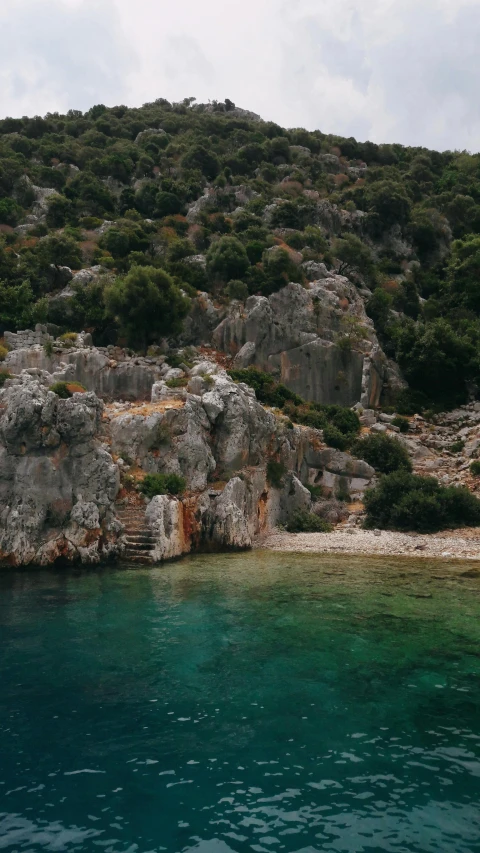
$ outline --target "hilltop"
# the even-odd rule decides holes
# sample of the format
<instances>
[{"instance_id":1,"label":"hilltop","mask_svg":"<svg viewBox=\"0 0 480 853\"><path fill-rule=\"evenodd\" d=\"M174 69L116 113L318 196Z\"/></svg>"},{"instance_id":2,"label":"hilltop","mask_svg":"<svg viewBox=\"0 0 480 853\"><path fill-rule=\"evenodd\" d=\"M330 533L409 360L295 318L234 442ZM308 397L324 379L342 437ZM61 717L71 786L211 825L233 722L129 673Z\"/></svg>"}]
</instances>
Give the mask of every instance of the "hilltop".
<instances>
[{"instance_id":1,"label":"hilltop","mask_svg":"<svg viewBox=\"0 0 480 853\"><path fill-rule=\"evenodd\" d=\"M386 357L397 364L410 388L398 397L402 383L394 380L395 406L405 412L464 403L479 384L480 234L480 155L365 143L301 129L286 130L232 104L171 104L161 98L138 109L97 105L88 111L0 121L0 322L4 330L19 330L39 322L55 324L61 332L91 330L95 344L122 343L142 349L180 331L190 301L202 291L223 308L234 300L243 305L250 294L271 297L291 281L301 285L337 274L346 278L361 300ZM164 324L153 321L160 306L147 304L143 315L115 292L115 281L141 266L165 271ZM372 336L361 310L354 311L325 335L346 350L361 350ZM148 274L137 285L144 292Z\"/></svg>"}]
</instances>

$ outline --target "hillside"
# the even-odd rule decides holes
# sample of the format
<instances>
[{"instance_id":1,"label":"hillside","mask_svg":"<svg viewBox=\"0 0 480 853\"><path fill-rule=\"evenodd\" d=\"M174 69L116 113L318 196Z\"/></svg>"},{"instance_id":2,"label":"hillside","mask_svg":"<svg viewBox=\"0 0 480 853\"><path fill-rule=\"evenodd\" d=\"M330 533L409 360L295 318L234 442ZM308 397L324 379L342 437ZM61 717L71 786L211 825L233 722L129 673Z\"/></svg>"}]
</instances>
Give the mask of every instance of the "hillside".
<instances>
[{"instance_id":1,"label":"hillside","mask_svg":"<svg viewBox=\"0 0 480 853\"><path fill-rule=\"evenodd\" d=\"M137 109L97 105L88 111L0 121L0 332L21 330L42 322L58 333L89 330L96 345L122 344L143 352L169 337L170 346L210 344L233 355L244 352L236 366L254 365L273 374L307 400L348 405L361 401L367 379L371 388L366 406L392 405L401 413L456 406L475 396L480 382L480 155L373 144L299 129L286 130L232 104L194 105L191 98L178 105L161 99ZM280 348L266 340L268 328L283 339ZM381 378L366 378L365 359ZM304 317L316 315L315 329ZM252 303L248 296L269 298Z\"/></svg>"}]
</instances>

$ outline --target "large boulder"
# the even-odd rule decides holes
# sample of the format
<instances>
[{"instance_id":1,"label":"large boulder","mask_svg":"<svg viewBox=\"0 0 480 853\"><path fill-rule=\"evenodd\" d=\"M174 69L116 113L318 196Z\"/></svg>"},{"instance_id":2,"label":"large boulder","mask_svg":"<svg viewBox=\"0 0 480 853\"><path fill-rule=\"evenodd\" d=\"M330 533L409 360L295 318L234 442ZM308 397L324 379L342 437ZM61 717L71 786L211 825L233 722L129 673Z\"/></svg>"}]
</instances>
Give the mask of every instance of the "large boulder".
<instances>
[{"instance_id":1,"label":"large boulder","mask_svg":"<svg viewBox=\"0 0 480 853\"><path fill-rule=\"evenodd\" d=\"M343 276L330 274L304 287L297 283L291 283L269 297L251 296L244 307L238 303L231 303L227 314L214 329L212 340L217 348L236 356L236 366L254 365L261 369L275 374L281 382L307 400L329 404L334 403L349 406L362 402L363 406L371 408L378 406L383 384L386 360L376 338L372 322L366 314L363 301L357 289Z\"/></svg>"}]
</instances>

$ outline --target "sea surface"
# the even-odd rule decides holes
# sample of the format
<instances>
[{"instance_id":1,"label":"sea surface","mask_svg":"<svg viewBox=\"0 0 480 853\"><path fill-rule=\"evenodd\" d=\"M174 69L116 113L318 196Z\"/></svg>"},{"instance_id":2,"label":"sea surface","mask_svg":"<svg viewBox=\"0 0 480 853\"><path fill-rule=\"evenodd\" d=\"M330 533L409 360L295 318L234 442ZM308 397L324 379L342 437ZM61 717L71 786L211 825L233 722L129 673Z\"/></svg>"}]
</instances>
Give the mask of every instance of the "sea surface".
<instances>
[{"instance_id":1,"label":"sea surface","mask_svg":"<svg viewBox=\"0 0 480 853\"><path fill-rule=\"evenodd\" d=\"M197 556L158 568L123 567L53 571L6 571L0 574L0 851L95 851L109 853L247 853L383 852L474 853L480 848L480 564L256 552L246 554Z\"/></svg>"}]
</instances>

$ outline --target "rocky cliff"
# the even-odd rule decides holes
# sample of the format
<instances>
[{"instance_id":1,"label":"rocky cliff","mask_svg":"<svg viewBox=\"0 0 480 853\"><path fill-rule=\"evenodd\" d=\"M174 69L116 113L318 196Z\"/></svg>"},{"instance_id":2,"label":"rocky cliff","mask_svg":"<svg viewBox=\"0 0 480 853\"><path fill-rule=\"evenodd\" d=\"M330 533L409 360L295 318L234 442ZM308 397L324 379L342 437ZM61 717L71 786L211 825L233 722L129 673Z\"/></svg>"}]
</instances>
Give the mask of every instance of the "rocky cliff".
<instances>
[{"instance_id":1,"label":"rocky cliff","mask_svg":"<svg viewBox=\"0 0 480 853\"><path fill-rule=\"evenodd\" d=\"M20 371L7 380L0 394L0 486L1 490L0 549L2 562L17 564L44 564L60 561L95 562L124 554L151 561L175 557L194 549L249 548L256 536L288 521L297 510L310 510L311 498L307 485L320 486L326 494L334 495L341 485L354 496L361 495L375 473L367 464L326 446L320 430L291 424L285 416L260 404L250 386L233 382L221 365L198 356L192 368L172 369L160 358L152 366L150 400L103 402L93 391L75 392L69 399L62 399L50 388L63 377L67 382L78 376L75 365L97 363L100 355L93 348L68 351L68 364L60 363L55 374L37 367L20 368L36 355L40 363L48 356L39 348L12 351L7 360L8 369ZM171 473L183 476L187 489L181 499L162 494L145 503L135 489L146 473ZM282 476L273 486L268 480L268 460L277 462ZM142 360L127 359L125 375L146 369ZM118 369L110 364L103 369L113 372Z\"/></svg>"}]
</instances>

